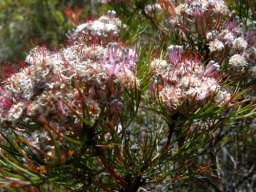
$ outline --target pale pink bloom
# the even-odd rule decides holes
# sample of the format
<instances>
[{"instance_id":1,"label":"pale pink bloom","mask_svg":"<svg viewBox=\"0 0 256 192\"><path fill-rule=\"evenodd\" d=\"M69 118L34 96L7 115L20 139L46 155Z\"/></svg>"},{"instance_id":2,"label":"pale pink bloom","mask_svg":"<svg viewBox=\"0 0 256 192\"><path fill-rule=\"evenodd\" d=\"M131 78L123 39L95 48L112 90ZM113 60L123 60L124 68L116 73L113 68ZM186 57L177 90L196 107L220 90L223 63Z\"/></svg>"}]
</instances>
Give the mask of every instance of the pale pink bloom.
<instances>
[{"instance_id":1,"label":"pale pink bloom","mask_svg":"<svg viewBox=\"0 0 256 192\"><path fill-rule=\"evenodd\" d=\"M70 40L77 40L82 37L86 38L95 37L107 37L111 35L115 35L114 36L118 35L119 31L119 29L122 25L122 23L120 19L115 17L116 15L115 11L114 10L110 10L106 15L102 16L98 19L93 21L89 21L85 23L79 25L72 31L74 32L69 33L68 36Z\"/></svg>"},{"instance_id":2,"label":"pale pink bloom","mask_svg":"<svg viewBox=\"0 0 256 192\"><path fill-rule=\"evenodd\" d=\"M248 63L243 55L237 54L233 55L229 60L229 64L233 67L237 68L244 67L248 65Z\"/></svg>"},{"instance_id":3,"label":"pale pink bloom","mask_svg":"<svg viewBox=\"0 0 256 192\"><path fill-rule=\"evenodd\" d=\"M242 37L237 37L239 38L234 39L232 43L232 48L234 49L241 50L245 50L247 48L248 44L246 40Z\"/></svg>"},{"instance_id":4,"label":"pale pink bloom","mask_svg":"<svg viewBox=\"0 0 256 192\"><path fill-rule=\"evenodd\" d=\"M224 45L220 40L216 39L212 41L209 43L209 46L210 52L214 52L223 50L224 49Z\"/></svg>"},{"instance_id":5,"label":"pale pink bloom","mask_svg":"<svg viewBox=\"0 0 256 192\"><path fill-rule=\"evenodd\" d=\"M204 75L205 76L211 77L212 75L212 77L219 71L220 67L220 65L217 65L219 64L214 61L212 59L207 65L205 70Z\"/></svg>"},{"instance_id":6,"label":"pale pink bloom","mask_svg":"<svg viewBox=\"0 0 256 192\"><path fill-rule=\"evenodd\" d=\"M183 48L180 46L174 45L172 45L168 47L168 53L169 61L175 65L181 60L181 55L183 51Z\"/></svg>"},{"instance_id":7,"label":"pale pink bloom","mask_svg":"<svg viewBox=\"0 0 256 192\"><path fill-rule=\"evenodd\" d=\"M153 86L151 90L153 94L157 94L166 106L170 109L182 110L178 107L182 107L182 103L187 103L193 105L193 100L200 102L204 102L208 97L215 94L221 90L220 86L217 79L220 66L214 61L210 61L206 67L203 66L198 57L185 57L180 56L175 66L170 59L168 66L168 63L158 59L154 60L151 64L155 77L158 77L154 82Z\"/></svg>"}]
</instances>

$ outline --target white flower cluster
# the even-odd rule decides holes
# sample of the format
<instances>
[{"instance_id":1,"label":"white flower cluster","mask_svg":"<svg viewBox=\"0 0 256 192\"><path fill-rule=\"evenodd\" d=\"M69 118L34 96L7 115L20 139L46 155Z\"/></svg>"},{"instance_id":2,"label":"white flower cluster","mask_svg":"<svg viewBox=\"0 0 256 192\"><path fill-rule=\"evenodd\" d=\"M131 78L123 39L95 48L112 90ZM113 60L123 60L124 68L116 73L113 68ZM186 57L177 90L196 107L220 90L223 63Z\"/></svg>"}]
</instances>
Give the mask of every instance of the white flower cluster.
<instances>
[{"instance_id":1,"label":"white flower cluster","mask_svg":"<svg viewBox=\"0 0 256 192\"><path fill-rule=\"evenodd\" d=\"M218 31L214 30L207 33L207 40L209 40L209 48L211 53L219 55L218 52L225 50L227 55L226 55L229 59L229 64L231 68L237 70L241 73L241 68L244 71L250 71L253 76L256 76L254 70L256 59L255 54L256 56L256 50L255 46L256 46L255 40L256 38L256 34L252 32L247 32L243 30L240 26L239 22L235 21L231 21L225 25L227 26L223 26L222 25L223 29Z\"/></svg>"},{"instance_id":2,"label":"white flower cluster","mask_svg":"<svg viewBox=\"0 0 256 192\"><path fill-rule=\"evenodd\" d=\"M225 23L227 17L229 16L230 12L224 0L186 0L180 4L175 7L175 12L176 14L172 16L167 18L167 23L166 24L170 30L178 30L184 40L191 43L191 39L194 43L193 44L197 46L203 43L208 43L211 52L222 51L224 48L224 43L216 39L215 41L215 28L219 28L219 23Z\"/></svg>"},{"instance_id":3,"label":"white flower cluster","mask_svg":"<svg viewBox=\"0 0 256 192\"><path fill-rule=\"evenodd\" d=\"M243 67L247 66L248 64L246 60L243 56L239 54L236 54L234 55L229 59L229 63L231 66L236 68Z\"/></svg>"},{"instance_id":4,"label":"white flower cluster","mask_svg":"<svg viewBox=\"0 0 256 192\"><path fill-rule=\"evenodd\" d=\"M220 51L224 49L224 44L220 41L217 39L214 40L209 43L209 46L210 52Z\"/></svg>"},{"instance_id":5,"label":"white flower cluster","mask_svg":"<svg viewBox=\"0 0 256 192\"><path fill-rule=\"evenodd\" d=\"M190 23L190 24L186 26L194 27L193 26L199 17L201 21L202 22L210 16L211 16L212 21L215 21L216 17L216 15L228 15L230 11L229 10L224 0L185 0L185 2L181 4L178 5L175 9L176 15L174 18L170 18L170 22L173 24L182 25L184 21ZM202 25L207 24L205 23L201 23Z\"/></svg>"},{"instance_id":6,"label":"white flower cluster","mask_svg":"<svg viewBox=\"0 0 256 192\"><path fill-rule=\"evenodd\" d=\"M230 95L227 91L223 90L217 80L217 76L219 65L213 61L210 61L206 68L201 64L198 58L194 57L181 58L181 53L176 51L177 57L181 59L175 62L177 63L172 62L173 54L172 52L172 57L169 57L170 61L168 61L157 59L150 64L155 76L159 78L155 80L155 84L153 86L152 91L157 93L161 99L170 109L174 109L181 110L182 105L185 104L189 105L196 106L196 103L205 102L206 99L212 96L214 97L216 103L220 105L229 101ZM174 45L170 48L175 51ZM185 108L189 108L187 105Z\"/></svg>"},{"instance_id":7,"label":"white flower cluster","mask_svg":"<svg viewBox=\"0 0 256 192\"><path fill-rule=\"evenodd\" d=\"M239 28L230 28L218 31L215 30L213 31L208 32L206 36L208 41L209 41L210 52L220 51L224 49L224 47L233 49L236 52L243 51L247 49L248 45L248 43L244 37L244 33L243 33L241 28L237 26ZM215 44L215 47L221 47L220 49L216 49L212 48Z\"/></svg>"},{"instance_id":8,"label":"white flower cluster","mask_svg":"<svg viewBox=\"0 0 256 192\"><path fill-rule=\"evenodd\" d=\"M185 0L185 3L178 6L176 10L180 10L179 6L184 7L188 7L186 8L188 9L184 10L186 14L191 15L203 14L210 11L209 10L216 14L220 14L227 15L229 12L229 10L225 2L226 1L220 0Z\"/></svg>"},{"instance_id":9,"label":"white flower cluster","mask_svg":"<svg viewBox=\"0 0 256 192\"><path fill-rule=\"evenodd\" d=\"M77 39L77 37L81 37L82 33L84 36L88 36L103 37L107 37L113 35L113 36L117 36L119 32L119 29L122 25L121 20L118 18L114 16L116 16L116 12L113 10L109 10L107 14L107 15L102 16L98 19L93 21L89 21L85 23L78 25L74 31L68 36L72 39Z\"/></svg>"},{"instance_id":10,"label":"white flower cluster","mask_svg":"<svg viewBox=\"0 0 256 192\"><path fill-rule=\"evenodd\" d=\"M72 82L82 83L80 89L84 89L87 95L86 102L98 106L99 101L106 99L105 93L107 88L105 83L111 80L113 84L118 82L121 87L125 87L134 86L137 80L134 74L136 57L135 51L131 49L126 49L121 47L116 43L110 43L107 47L97 46L88 47L82 44L77 45L73 45L55 53L51 53L43 48L37 47L27 56L26 60L31 66L5 80L4 85L5 92L1 94L2 100L7 96L12 104L7 114L1 114L1 120L14 121L20 118L22 114L32 116L42 114L46 116L58 113L67 116L70 111L66 105L62 102L68 103L69 107L77 108L77 111L81 107L74 97L78 94L78 90L71 86Z\"/></svg>"},{"instance_id":11,"label":"white flower cluster","mask_svg":"<svg viewBox=\"0 0 256 192\"><path fill-rule=\"evenodd\" d=\"M253 28L255 22L252 20L248 29L244 29L242 23L234 14L230 12L224 0L186 0L175 8L176 16L167 18L172 29L174 25L180 32L184 40L192 39L196 45L201 46L202 43L208 46L211 58L221 64L228 61L232 74L238 75L232 72L236 71L249 74L254 77L256 77L255 68L256 58L255 60L256 48L256 34Z\"/></svg>"},{"instance_id":12,"label":"white flower cluster","mask_svg":"<svg viewBox=\"0 0 256 192\"><path fill-rule=\"evenodd\" d=\"M84 41L76 41L71 45L58 51L52 52L43 47L37 47L31 50L25 60L30 66L13 75L5 80L0 91L0 99L1 103L0 110L0 122L16 122L25 118L38 118L41 114L50 119L56 119L60 122L69 117L75 119L74 110L78 114L82 114L82 105L86 104L92 118L97 118L100 112L100 108L105 105L116 110L119 109L117 105L121 105L121 96L124 89L128 89L138 84L135 74L137 55L133 49L123 47L119 44L115 42L111 42L106 45L93 45L89 46L85 45ZM74 120L69 123L74 123Z\"/></svg>"}]
</instances>

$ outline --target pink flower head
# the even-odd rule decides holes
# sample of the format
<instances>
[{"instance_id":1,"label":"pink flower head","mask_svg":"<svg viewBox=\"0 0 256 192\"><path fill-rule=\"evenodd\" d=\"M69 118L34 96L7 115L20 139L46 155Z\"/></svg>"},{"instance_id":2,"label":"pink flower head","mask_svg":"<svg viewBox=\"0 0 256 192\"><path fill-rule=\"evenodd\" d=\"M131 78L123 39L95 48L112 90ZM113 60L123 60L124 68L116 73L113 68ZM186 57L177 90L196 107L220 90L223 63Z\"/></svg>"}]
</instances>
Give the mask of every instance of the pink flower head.
<instances>
[{"instance_id":1,"label":"pink flower head","mask_svg":"<svg viewBox=\"0 0 256 192\"><path fill-rule=\"evenodd\" d=\"M239 19L234 18L230 20L226 23L226 29L229 31L234 33L235 34L242 29L240 27L240 23Z\"/></svg>"},{"instance_id":2,"label":"pink flower head","mask_svg":"<svg viewBox=\"0 0 256 192\"><path fill-rule=\"evenodd\" d=\"M128 49L119 47L117 43L115 42L108 44L106 59L103 62L103 66L108 74L111 75L115 74L116 75L117 73L124 72L128 70L130 71L134 71L135 69L136 62L137 58L137 55L134 49Z\"/></svg>"},{"instance_id":3,"label":"pink flower head","mask_svg":"<svg viewBox=\"0 0 256 192\"><path fill-rule=\"evenodd\" d=\"M115 61L113 60L117 57L118 45L116 42L112 42L114 43L110 43L108 46L107 52L108 51L107 53L110 61Z\"/></svg>"},{"instance_id":4,"label":"pink flower head","mask_svg":"<svg viewBox=\"0 0 256 192\"><path fill-rule=\"evenodd\" d=\"M62 115L67 116L68 115L67 110L67 109L64 105L60 97L57 102L57 108Z\"/></svg>"},{"instance_id":5,"label":"pink flower head","mask_svg":"<svg viewBox=\"0 0 256 192\"><path fill-rule=\"evenodd\" d=\"M114 64L110 63L105 63L104 66L107 74L111 76L112 75L114 75L120 72L121 68L121 67L122 66L117 63Z\"/></svg>"},{"instance_id":6,"label":"pink flower head","mask_svg":"<svg viewBox=\"0 0 256 192\"><path fill-rule=\"evenodd\" d=\"M249 45L253 45L256 41L256 33L254 32L248 32L246 36L246 40Z\"/></svg>"},{"instance_id":7,"label":"pink flower head","mask_svg":"<svg viewBox=\"0 0 256 192\"><path fill-rule=\"evenodd\" d=\"M196 105L192 102L196 101L198 103L203 102L210 96L216 94L216 97L221 97L223 96L218 94L221 93L221 88L218 82L217 78L217 74L220 67L216 62L212 61L208 63L207 67L205 67L198 56L191 56L181 57L181 47L171 46L168 50L169 54L169 58L173 65L168 65L168 63L164 61L158 59L154 60L151 64L154 73L154 81L153 85L151 89L153 95L156 93L169 109L176 110L183 110L183 103L191 104L191 106Z\"/></svg>"},{"instance_id":8,"label":"pink flower head","mask_svg":"<svg viewBox=\"0 0 256 192\"><path fill-rule=\"evenodd\" d=\"M207 64L204 74L204 76L211 77L215 76L218 71L219 71L220 67L220 65L217 65L219 64L212 60Z\"/></svg>"},{"instance_id":9,"label":"pink flower head","mask_svg":"<svg viewBox=\"0 0 256 192\"><path fill-rule=\"evenodd\" d=\"M176 65L181 59L182 54L183 50L182 46L172 45L168 47L168 55L170 62L174 64L176 67Z\"/></svg>"},{"instance_id":10,"label":"pink flower head","mask_svg":"<svg viewBox=\"0 0 256 192\"><path fill-rule=\"evenodd\" d=\"M133 49L127 49L123 48L122 51L122 56L123 62L125 62L127 67L129 70L134 71L135 69L135 67L137 59L137 55L135 50Z\"/></svg>"},{"instance_id":11,"label":"pink flower head","mask_svg":"<svg viewBox=\"0 0 256 192\"><path fill-rule=\"evenodd\" d=\"M202 15L201 11L202 7L201 8L200 4L195 4L191 6L191 8L193 11L192 15L196 17L200 17Z\"/></svg>"}]
</instances>

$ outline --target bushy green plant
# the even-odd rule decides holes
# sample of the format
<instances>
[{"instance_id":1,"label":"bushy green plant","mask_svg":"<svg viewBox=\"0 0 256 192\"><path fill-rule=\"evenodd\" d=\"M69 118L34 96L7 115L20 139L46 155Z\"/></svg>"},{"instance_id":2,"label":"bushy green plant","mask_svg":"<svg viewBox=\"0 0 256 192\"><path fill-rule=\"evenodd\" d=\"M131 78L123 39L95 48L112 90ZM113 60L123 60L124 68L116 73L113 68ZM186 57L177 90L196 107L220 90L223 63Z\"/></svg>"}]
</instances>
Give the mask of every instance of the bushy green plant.
<instances>
[{"instance_id":1,"label":"bushy green plant","mask_svg":"<svg viewBox=\"0 0 256 192\"><path fill-rule=\"evenodd\" d=\"M231 12L225 1L219 0L187 0L175 3L169 0L149 1L139 1L107 0L102 10L107 9L106 14L96 19L79 24L68 34L67 44L61 48L53 50L40 46L33 48L24 60L29 65L2 81L0 92L1 147L0 172L0 186L5 190L36 191L121 191L127 192L146 191L247 191L255 189L255 140L255 93L251 91L255 88L255 64L256 56L255 39L256 35L253 26L246 25ZM252 24L253 18L248 18Z\"/></svg>"}]
</instances>

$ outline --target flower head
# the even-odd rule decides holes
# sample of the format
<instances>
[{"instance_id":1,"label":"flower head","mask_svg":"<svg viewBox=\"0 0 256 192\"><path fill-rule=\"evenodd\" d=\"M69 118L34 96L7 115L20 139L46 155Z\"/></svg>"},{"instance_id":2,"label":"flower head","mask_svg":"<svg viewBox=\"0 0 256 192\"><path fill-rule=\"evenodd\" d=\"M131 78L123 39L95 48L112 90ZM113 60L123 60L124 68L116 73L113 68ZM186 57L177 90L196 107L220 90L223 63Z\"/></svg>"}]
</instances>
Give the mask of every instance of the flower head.
<instances>
[{"instance_id":1,"label":"flower head","mask_svg":"<svg viewBox=\"0 0 256 192\"><path fill-rule=\"evenodd\" d=\"M85 23L79 25L75 28L73 32L68 35L71 40L77 40L77 39L82 37L86 38L90 37L90 38L94 37L98 37L103 38L101 37L117 36L119 33L119 28L120 28L122 24L119 18L116 18L116 12L113 10L109 10L106 15L102 16L98 19L93 21L89 21Z\"/></svg>"},{"instance_id":2,"label":"flower head","mask_svg":"<svg viewBox=\"0 0 256 192\"><path fill-rule=\"evenodd\" d=\"M206 99L212 96L217 95L218 100L223 100L220 98L228 96L228 94L224 94L218 81L218 73L220 66L215 61L210 61L205 68L197 57L190 57L179 55L179 59L174 61L176 61L176 65L173 65L171 59L168 63L164 60L155 59L151 64L151 67L157 79L154 79L153 87L158 87L157 89L153 88L151 90L153 94L158 94L160 98L163 102L170 110L174 110L183 111L183 104L192 105L195 107L197 102L199 104L205 102Z\"/></svg>"},{"instance_id":3,"label":"flower head","mask_svg":"<svg viewBox=\"0 0 256 192\"><path fill-rule=\"evenodd\" d=\"M138 83L135 73L137 57L136 51L134 49L122 47L120 43L106 41L102 43L92 44L87 45L83 38L85 32L89 35L108 36L118 32L118 28L121 24L120 20L115 17L116 13L110 10L106 15L101 17L97 20L88 22L78 26L74 32L72 37L77 38L77 41L74 41L66 47L52 52L45 47L36 47L31 50L25 61L30 65L5 80L1 89L0 99L1 103L0 107L1 117L2 121L16 122L26 117L35 118L42 115L46 118L53 119L59 123L65 119L72 118L74 119L68 123L74 123L75 117L74 110L78 114L82 114L82 105L88 105L88 109L92 120L97 119L100 112L100 108L106 105L112 106L110 97L117 97L113 99L119 99L125 89L129 89ZM115 107L120 106L115 104Z\"/></svg>"}]
</instances>

